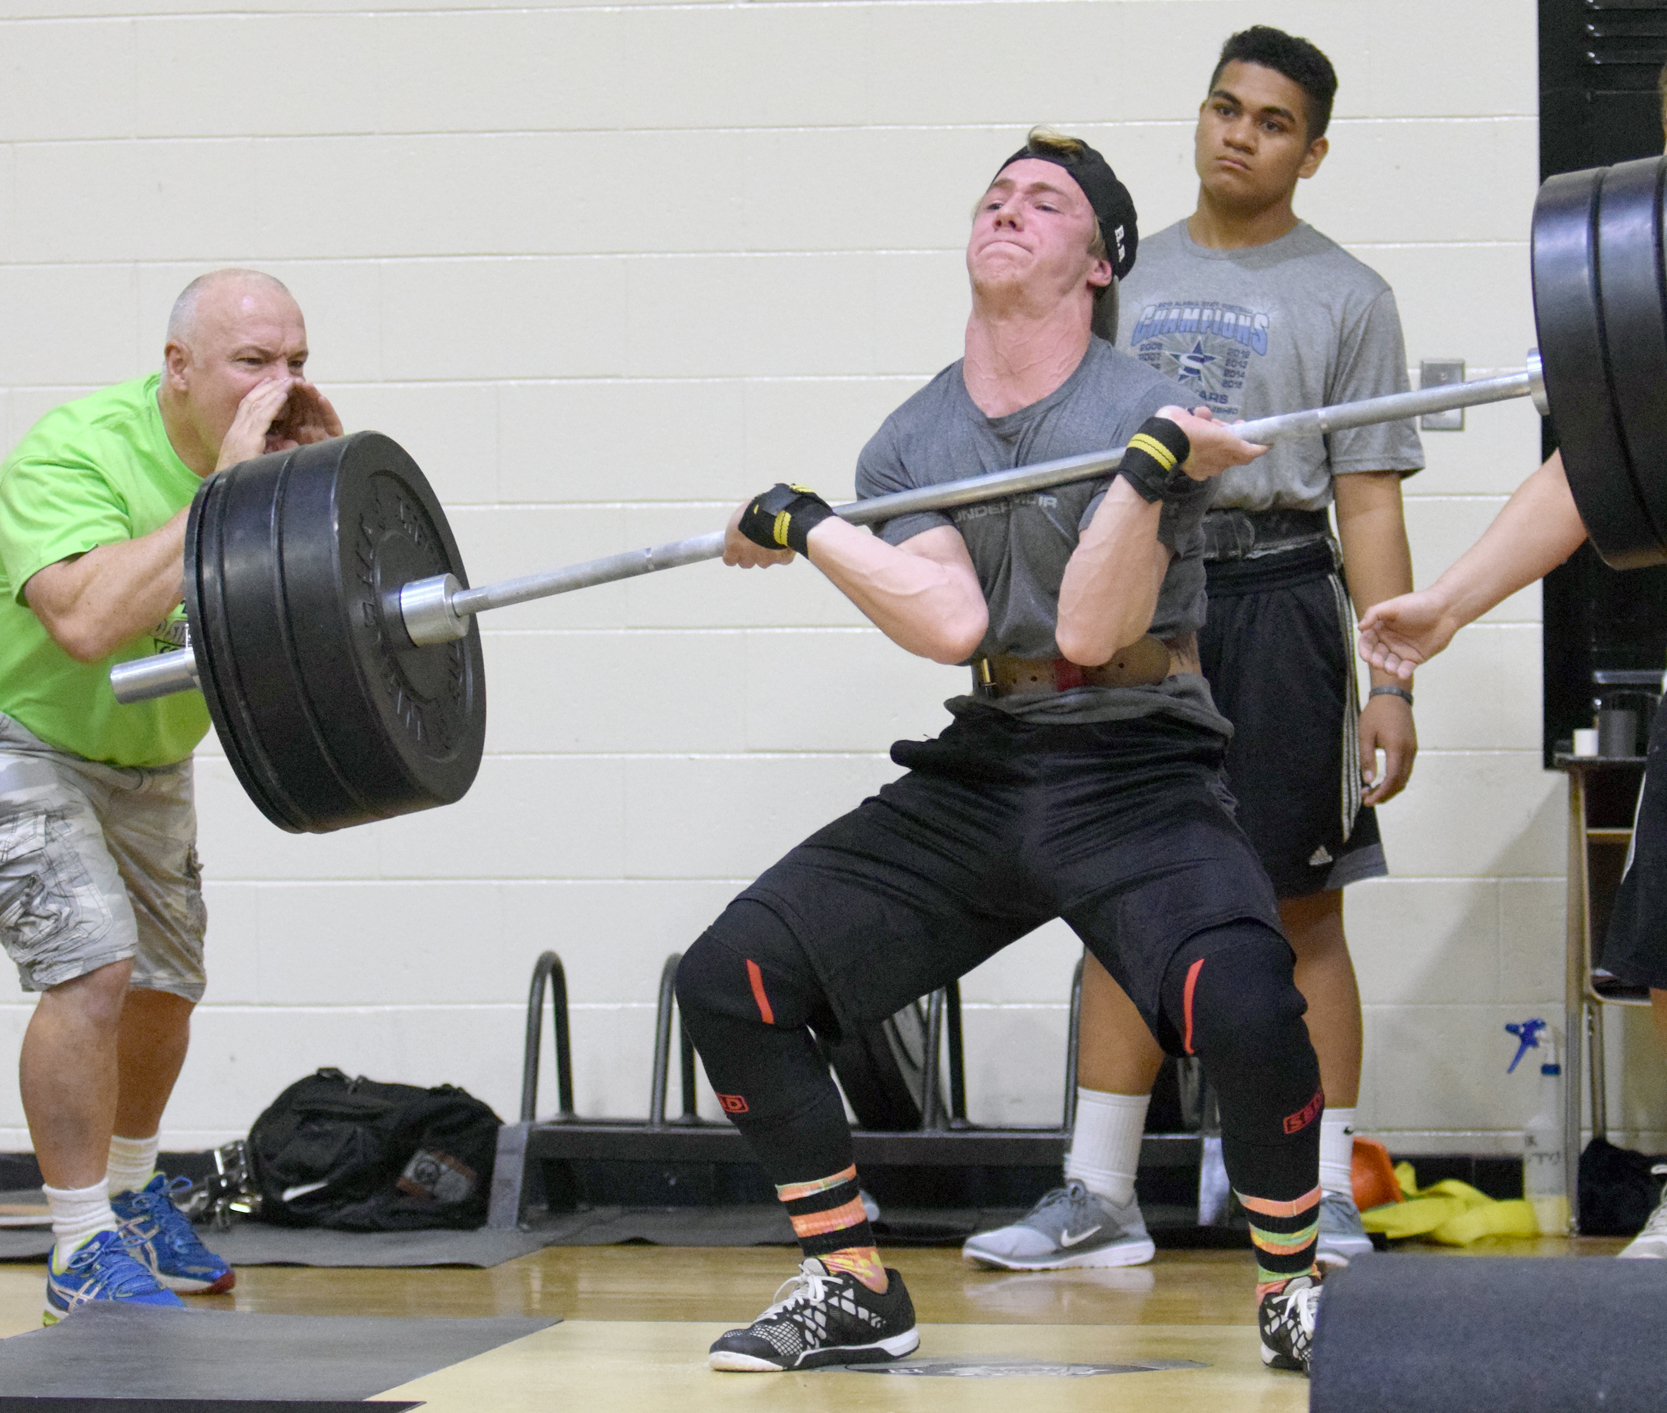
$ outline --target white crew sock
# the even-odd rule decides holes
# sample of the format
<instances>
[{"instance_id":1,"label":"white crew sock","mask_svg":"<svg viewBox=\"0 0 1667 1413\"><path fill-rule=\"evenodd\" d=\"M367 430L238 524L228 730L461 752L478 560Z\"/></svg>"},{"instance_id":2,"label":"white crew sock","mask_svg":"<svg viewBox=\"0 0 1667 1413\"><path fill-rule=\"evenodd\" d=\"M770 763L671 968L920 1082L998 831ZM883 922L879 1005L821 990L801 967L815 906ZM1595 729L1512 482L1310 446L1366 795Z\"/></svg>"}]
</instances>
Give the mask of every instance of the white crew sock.
<instances>
[{"instance_id":1,"label":"white crew sock","mask_svg":"<svg viewBox=\"0 0 1667 1413\"><path fill-rule=\"evenodd\" d=\"M99 1231L117 1231L117 1223L109 1201L108 1180L102 1180L95 1184L81 1189L59 1189L43 1184L43 1191L50 1206L55 1244L53 1255L56 1270L62 1271L64 1260Z\"/></svg>"},{"instance_id":2,"label":"white crew sock","mask_svg":"<svg viewBox=\"0 0 1667 1413\"><path fill-rule=\"evenodd\" d=\"M160 1136L136 1139L113 1136L110 1141L107 1174L109 1192L114 1195L143 1189L155 1175Z\"/></svg>"},{"instance_id":3,"label":"white crew sock","mask_svg":"<svg viewBox=\"0 0 1667 1413\"><path fill-rule=\"evenodd\" d=\"M1064 1170L1067 1181L1079 1180L1091 1191L1117 1206L1132 1201L1150 1095L1127 1095L1088 1089L1079 1086L1073 1135Z\"/></svg>"},{"instance_id":4,"label":"white crew sock","mask_svg":"<svg viewBox=\"0 0 1667 1413\"><path fill-rule=\"evenodd\" d=\"M1353 1202L1352 1173L1352 1156L1356 1108L1328 1108L1324 1110L1321 1121L1319 1168L1321 1189L1324 1193L1347 1196Z\"/></svg>"}]
</instances>

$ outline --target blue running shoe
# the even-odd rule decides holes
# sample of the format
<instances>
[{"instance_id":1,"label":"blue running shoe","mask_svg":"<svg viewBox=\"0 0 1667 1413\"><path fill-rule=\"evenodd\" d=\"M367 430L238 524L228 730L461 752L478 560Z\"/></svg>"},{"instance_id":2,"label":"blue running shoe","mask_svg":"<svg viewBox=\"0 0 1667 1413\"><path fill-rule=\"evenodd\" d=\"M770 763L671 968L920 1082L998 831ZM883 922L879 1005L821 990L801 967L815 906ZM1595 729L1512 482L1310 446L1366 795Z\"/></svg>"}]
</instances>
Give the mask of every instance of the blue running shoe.
<instances>
[{"instance_id":1,"label":"blue running shoe","mask_svg":"<svg viewBox=\"0 0 1667 1413\"><path fill-rule=\"evenodd\" d=\"M184 1308L178 1297L162 1286L144 1263L134 1257L126 1241L116 1232L100 1231L72 1253L60 1269L56 1246L49 1259L43 1325L52 1325L84 1305L97 1300L115 1300L171 1308Z\"/></svg>"},{"instance_id":2,"label":"blue running shoe","mask_svg":"<svg viewBox=\"0 0 1667 1413\"><path fill-rule=\"evenodd\" d=\"M162 1285L170 1290L199 1294L218 1294L234 1288L235 1273L226 1262L201 1244L189 1219L173 1205L171 1193L189 1188L192 1183L183 1177L170 1181L160 1172L141 1190L112 1195L111 1204L125 1240Z\"/></svg>"}]
</instances>

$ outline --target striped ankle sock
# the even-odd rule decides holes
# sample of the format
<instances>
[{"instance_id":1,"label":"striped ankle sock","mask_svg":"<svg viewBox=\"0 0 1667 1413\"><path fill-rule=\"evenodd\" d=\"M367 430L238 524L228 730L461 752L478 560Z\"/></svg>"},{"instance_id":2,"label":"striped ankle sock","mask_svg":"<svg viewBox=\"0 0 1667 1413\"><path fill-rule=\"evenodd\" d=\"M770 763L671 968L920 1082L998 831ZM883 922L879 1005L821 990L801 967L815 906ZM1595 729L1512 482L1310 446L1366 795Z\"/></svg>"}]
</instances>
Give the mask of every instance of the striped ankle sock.
<instances>
[{"instance_id":1,"label":"striped ankle sock","mask_svg":"<svg viewBox=\"0 0 1667 1413\"><path fill-rule=\"evenodd\" d=\"M1282 1201L1237 1194L1248 1216L1250 1232L1258 1263L1257 1296L1282 1288L1289 1279L1313 1272L1317 1241L1318 1211L1323 1190L1317 1186L1295 1201Z\"/></svg>"},{"instance_id":2,"label":"striped ankle sock","mask_svg":"<svg viewBox=\"0 0 1667 1413\"><path fill-rule=\"evenodd\" d=\"M838 1174L812 1181L777 1186L777 1196L785 1205L804 1256L818 1258L827 1269L845 1271L879 1294L886 1290L888 1282L861 1198L854 1164Z\"/></svg>"}]
</instances>

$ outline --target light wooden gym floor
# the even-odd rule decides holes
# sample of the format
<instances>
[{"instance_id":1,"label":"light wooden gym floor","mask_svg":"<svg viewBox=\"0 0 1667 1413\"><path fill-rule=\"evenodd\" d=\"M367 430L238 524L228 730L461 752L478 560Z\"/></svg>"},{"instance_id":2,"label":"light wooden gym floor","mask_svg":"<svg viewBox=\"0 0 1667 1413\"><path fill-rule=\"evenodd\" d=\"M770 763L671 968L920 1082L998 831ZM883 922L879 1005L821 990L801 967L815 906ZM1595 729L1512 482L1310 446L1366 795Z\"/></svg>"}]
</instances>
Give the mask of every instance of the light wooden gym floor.
<instances>
[{"instance_id":1,"label":"light wooden gym floor","mask_svg":"<svg viewBox=\"0 0 1667 1413\"><path fill-rule=\"evenodd\" d=\"M550 1248L492 1269L454 1268L383 1269L245 1267L232 1294L189 1301L193 1308L291 1314L438 1317L560 1314L563 1323L380 1395L422 1400L433 1413L547 1413L554 1404L604 1409L675 1408L681 1413L792 1408L823 1413L1008 1413L1017 1398L1029 1409L1109 1412L1170 1408L1183 1398L1190 1413L1293 1413L1307 1407L1306 1379L1263 1369L1258 1356L1248 1251L1162 1251L1149 1266L1114 1270L1006 1275L974 1269L952 1249L891 1250L886 1259L903 1270L921 1322L921 1356L1094 1363L1189 1359L1208 1367L1085 1377L896 1377L830 1370L788 1375L715 1374L705 1366L706 1346L725 1328L750 1321L794 1267L789 1249L614 1247ZM0 1338L38 1327L44 1278L42 1265L0 1264ZM1511 1241L1494 1239L1451 1255L1613 1255L1624 1242L1598 1239Z\"/></svg>"}]
</instances>

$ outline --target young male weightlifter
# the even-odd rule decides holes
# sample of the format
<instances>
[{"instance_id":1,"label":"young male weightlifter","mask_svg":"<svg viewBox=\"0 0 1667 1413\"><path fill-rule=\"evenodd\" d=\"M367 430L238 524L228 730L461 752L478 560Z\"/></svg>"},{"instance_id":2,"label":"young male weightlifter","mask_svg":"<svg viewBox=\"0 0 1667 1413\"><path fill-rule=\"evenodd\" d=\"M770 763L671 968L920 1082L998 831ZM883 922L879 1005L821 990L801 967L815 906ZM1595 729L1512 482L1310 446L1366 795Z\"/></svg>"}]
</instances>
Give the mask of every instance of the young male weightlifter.
<instances>
[{"instance_id":1,"label":"young male weightlifter","mask_svg":"<svg viewBox=\"0 0 1667 1413\"><path fill-rule=\"evenodd\" d=\"M785 1203L802 1246L802 1267L751 1327L729 1331L711 1347L715 1369L774 1370L899 1358L919 1344L902 1276L883 1267L861 1202L843 1104L812 1037L878 1021L1060 915L1113 974L1166 1048L1199 1055L1221 1094L1227 1168L1253 1220L1264 1360L1303 1369L1319 1294L1313 1279L1320 1082L1270 884L1223 803L1218 779L1228 727L1198 670L1195 639L1204 611L1200 524L1216 474L1257 454L1223 426L1172 405L1176 386L1089 332L1096 300L1133 265L1138 234L1130 196L1092 147L1039 130L1000 170L977 208L966 257L973 294L963 356L889 417L858 459L858 494L870 496L1128 443L1132 450L1118 476L954 511L899 516L871 535L835 518L812 492L777 485L732 518L725 562L758 567L804 554L900 647L944 663L972 662L975 692L949 702L955 722L935 740L896 742L891 755L908 773L795 849L743 892L684 956L677 982L681 1010L713 1084Z\"/></svg>"},{"instance_id":2,"label":"young male weightlifter","mask_svg":"<svg viewBox=\"0 0 1667 1413\"><path fill-rule=\"evenodd\" d=\"M1320 1261L1340 1262L1371 1249L1352 1197L1352 1136L1362 1057L1361 1005L1343 928L1343 886L1387 872L1373 807L1401 791L1416 753L1410 686L1378 671L1363 709L1357 699L1348 597L1361 609L1412 587L1399 481L1423 465L1414 424L1403 420L1281 444L1253 464L1227 471L1204 523L1209 613L1200 638L1202 665L1218 707L1235 726L1226 767L1242 825L1275 886L1327 1098L1321 1133ZM1195 213L1142 242L1139 267L1121 289L1120 344L1223 417L1251 417L1378 396L1407 388L1405 349L1392 291L1379 276L1293 214L1295 188L1321 166L1337 77L1327 57L1308 41L1259 25L1226 40L1198 115L1194 156L1200 183ZM982 1263L1016 1269L1137 1264L1154 1253L1133 1192L1148 1101L1163 1055L1128 999L1090 954L1084 965L1078 1105L1065 1182L1015 1225L969 1238L963 1254ZM1327 506L1335 502L1340 547L1328 528Z\"/></svg>"}]
</instances>

